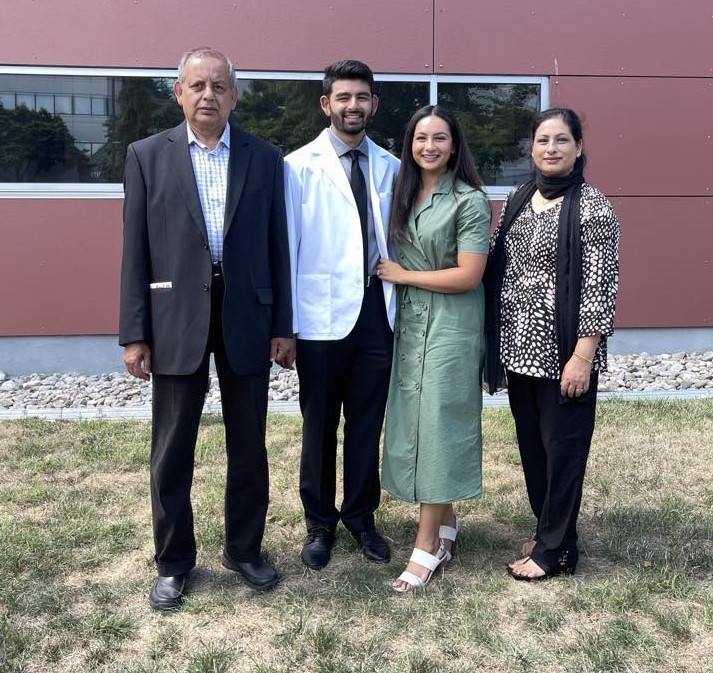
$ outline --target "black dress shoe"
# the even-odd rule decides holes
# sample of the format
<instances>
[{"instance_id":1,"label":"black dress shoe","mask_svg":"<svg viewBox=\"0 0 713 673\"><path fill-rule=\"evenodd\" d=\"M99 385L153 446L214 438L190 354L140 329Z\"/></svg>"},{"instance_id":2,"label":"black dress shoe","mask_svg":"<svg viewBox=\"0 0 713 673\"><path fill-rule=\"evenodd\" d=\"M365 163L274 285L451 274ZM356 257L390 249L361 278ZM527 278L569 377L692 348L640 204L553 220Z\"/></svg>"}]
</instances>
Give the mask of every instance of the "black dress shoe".
<instances>
[{"instance_id":1,"label":"black dress shoe","mask_svg":"<svg viewBox=\"0 0 713 673\"><path fill-rule=\"evenodd\" d=\"M151 588L149 595L149 602L154 609L161 610L174 610L180 607L184 594L183 594L187 577L187 573L173 576L159 576Z\"/></svg>"},{"instance_id":2,"label":"black dress shoe","mask_svg":"<svg viewBox=\"0 0 713 673\"><path fill-rule=\"evenodd\" d=\"M390 548L387 542L381 534L375 530L371 530L358 533L352 531L352 534L367 560L377 563L388 563L391 558Z\"/></svg>"},{"instance_id":3,"label":"black dress shoe","mask_svg":"<svg viewBox=\"0 0 713 673\"><path fill-rule=\"evenodd\" d=\"M224 551L221 560L223 566L228 569L241 574L246 584L253 589L260 591L269 590L279 583L280 577L275 567L260 557L255 561L241 562L234 561Z\"/></svg>"},{"instance_id":4,"label":"black dress shoe","mask_svg":"<svg viewBox=\"0 0 713 673\"><path fill-rule=\"evenodd\" d=\"M320 569L326 566L331 558L331 552L334 541L334 533L327 529L321 528L314 528L309 531L301 553L301 558L304 564L310 568L316 570Z\"/></svg>"}]
</instances>

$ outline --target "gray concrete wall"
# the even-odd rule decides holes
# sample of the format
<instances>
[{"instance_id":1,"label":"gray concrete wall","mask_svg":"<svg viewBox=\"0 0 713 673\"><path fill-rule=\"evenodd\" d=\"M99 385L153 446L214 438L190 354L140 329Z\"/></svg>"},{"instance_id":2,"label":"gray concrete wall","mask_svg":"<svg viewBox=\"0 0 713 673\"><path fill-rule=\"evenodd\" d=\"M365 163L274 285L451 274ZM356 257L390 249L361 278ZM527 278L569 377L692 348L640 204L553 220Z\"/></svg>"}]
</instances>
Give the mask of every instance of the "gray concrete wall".
<instances>
[{"instance_id":1,"label":"gray concrete wall","mask_svg":"<svg viewBox=\"0 0 713 673\"><path fill-rule=\"evenodd\" d=\"M0 370L12 376L36 373L42 374L75 372L85 374L97 374L124 370L122 359L122 349L118 346L117 337L113 335L96 336L44 337L0 337ZM638 353L645 352L652 354L684 351L688 352L713 350L713 328L661 328L657 329L619 329L610 340L610 352L617 354Z\"/></svg>"}]
</instances>

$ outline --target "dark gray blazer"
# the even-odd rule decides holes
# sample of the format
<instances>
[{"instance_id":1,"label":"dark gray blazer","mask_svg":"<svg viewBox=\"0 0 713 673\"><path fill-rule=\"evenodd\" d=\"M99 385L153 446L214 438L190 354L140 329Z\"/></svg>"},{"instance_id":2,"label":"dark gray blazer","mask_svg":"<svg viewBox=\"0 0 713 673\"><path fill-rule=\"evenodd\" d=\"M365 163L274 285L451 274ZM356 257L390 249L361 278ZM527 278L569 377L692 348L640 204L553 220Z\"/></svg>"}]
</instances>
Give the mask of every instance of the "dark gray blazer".
<instances>
[{"instance_id":1,"label":"dark gray blazer","mask_svg":"<svg viewBox=\"0 0 713 673\"><path fill-rule=\"evenodd\" d=\"M186 122L174 128L129 145L125 169L124 236L121 281L119 343L147 341L151 348L153 373L179 375L194 373L201 362L207 345L210 317L211 260L206 229L188 147ZM236 374L260 373L269 367L270 338L292 336L292 318L288 243L285 212L282 154L279 149L231 124L231 144L224 230L223 268L225 284L223 311L223 332L229 363Z\"/></svg>"}]
</instances>

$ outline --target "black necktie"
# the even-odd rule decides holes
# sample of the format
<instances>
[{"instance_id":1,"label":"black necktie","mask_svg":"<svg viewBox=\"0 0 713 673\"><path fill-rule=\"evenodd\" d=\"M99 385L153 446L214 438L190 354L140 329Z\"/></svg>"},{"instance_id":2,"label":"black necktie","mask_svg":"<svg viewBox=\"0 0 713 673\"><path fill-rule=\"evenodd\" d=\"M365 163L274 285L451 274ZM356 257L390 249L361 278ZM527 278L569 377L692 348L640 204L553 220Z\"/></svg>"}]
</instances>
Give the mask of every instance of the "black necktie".
<instances>
[{"instance_id":1,"label":"black necktie","mask_svg":"<svg viewBox=\"0 0 713 673\"><path fill-rule=\"evenodd\" d=\"M352 162L351 166L350 183L358 210L361 224L364 256L363 262L364 270L364 280L366 281L368 274L368 241L367 222L368 218L367 201L367 189L364 176L359 164L360 151L355 149L348 152Z\"/></svg>"}]
</instances>

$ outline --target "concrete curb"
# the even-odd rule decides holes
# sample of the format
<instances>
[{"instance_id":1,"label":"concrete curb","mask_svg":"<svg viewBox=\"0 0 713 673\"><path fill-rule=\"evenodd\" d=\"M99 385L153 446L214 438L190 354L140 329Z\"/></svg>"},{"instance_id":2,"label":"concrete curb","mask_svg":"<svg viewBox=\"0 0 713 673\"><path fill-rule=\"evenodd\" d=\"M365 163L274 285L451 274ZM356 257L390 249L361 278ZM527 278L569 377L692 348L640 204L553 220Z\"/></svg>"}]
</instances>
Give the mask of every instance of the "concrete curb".
<instances>
[{"instance_id":1,"label":"concrete curb","mask_svg":"<svg viewBox=\"0 0 713 673\"><path fill-rule=\"evenodd\" d=\"M151 420L151 408L147 406L141 407L78 407L72 408L0 409L0 421L20 420L30 418L40 418L47 420L87 421L92 420ZM600 400L652 400L685 401L696 399L713 398L713 389L701 390L652 391L638 392L600 392L598 396ZM299 402L269 402L268 409L270 413L299 414ZM483 407L498 407L507 406L508 400L506 393L493 396L483 395ZM204 414L221 414L220 404L207 404L204 409Z\"/></svg>"}]
</instances>

